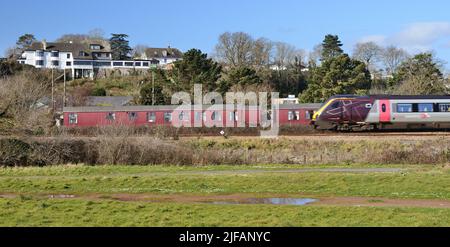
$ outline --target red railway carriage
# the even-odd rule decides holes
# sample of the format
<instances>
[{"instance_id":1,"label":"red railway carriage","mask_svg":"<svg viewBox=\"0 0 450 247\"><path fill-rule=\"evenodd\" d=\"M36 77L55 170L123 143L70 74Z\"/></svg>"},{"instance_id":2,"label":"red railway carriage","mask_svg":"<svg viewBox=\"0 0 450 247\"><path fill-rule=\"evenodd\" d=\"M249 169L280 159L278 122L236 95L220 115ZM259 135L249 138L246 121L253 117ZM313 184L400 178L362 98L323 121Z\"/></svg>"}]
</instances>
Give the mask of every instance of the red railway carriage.
<instances>
[{"instance_id":1,"label":"red railway carriage","mask_svg":"<svg viewBox=\"0 0 450 247\"><path fill-rule=\"evenodd\" d=\"M72 127L90 127L115 125L138 126L162 126L167 125L191 127L256 127L260 125L262 112L260 112L257 106L241 106L225 105L203 106L184 106L171 105L167 106L132 106L110 107L64 107L64 125ZM290 104L290 105L279 105L279 121L280 125L309 125L314 112L319 108L320 104ZM272 114L270 108L266 113L270 118Z\"/></svg>"}]
</instances>

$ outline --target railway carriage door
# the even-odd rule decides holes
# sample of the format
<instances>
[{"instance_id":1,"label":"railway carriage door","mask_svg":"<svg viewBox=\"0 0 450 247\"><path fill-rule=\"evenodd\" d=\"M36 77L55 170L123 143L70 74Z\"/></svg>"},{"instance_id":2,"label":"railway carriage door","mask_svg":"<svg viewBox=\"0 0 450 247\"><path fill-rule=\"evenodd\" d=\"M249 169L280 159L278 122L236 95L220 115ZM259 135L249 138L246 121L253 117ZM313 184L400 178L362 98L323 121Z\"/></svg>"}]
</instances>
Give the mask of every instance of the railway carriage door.
<instances>
[{"instance_id":1,"label":"railway carriage door","mask_svg":"<svg viewBox=\"0 0 450 247\"><path fill-rule=\"evenodd\" d=\"M390 102L389 100L379 100L379 109L380 123L386 122L390 122L391 121L390 119L391 115Z\"/></svg>"}]
</instances>

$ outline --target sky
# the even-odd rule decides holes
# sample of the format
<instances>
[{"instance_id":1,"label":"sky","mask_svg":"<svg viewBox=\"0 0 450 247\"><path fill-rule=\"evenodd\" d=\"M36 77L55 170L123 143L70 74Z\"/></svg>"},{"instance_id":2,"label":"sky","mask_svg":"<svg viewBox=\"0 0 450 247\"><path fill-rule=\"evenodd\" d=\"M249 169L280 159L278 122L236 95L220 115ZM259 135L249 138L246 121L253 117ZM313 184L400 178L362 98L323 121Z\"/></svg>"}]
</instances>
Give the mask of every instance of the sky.
<instances>
[{"instance_id":1,"label":"sky","mask_svg":"<svg viewBox=\"0 0 450 247\"><path fill-rule=\"evenodd\" d=\"M326 34L337 34L343 43L345 52L350 53L357 42L373 41L381 45L395 45L403 48L412 53L433 51L437 57L445 62L450 62L450 1L442 0L371 0L322 0L318 1L286 0L174 0L167 1L137 0L118 1L114 0L48 0L44 1L28 0L19 1L2 1L0 11L0 55L9 47L14 45L18 37L25 33L33 33L37 39L51 41L64 34L73 33L88 33L91 29L101 28L107 36L112 33L128 33L131 46L143 44L155 47L165 47L170 45L184 51L195 47L209 54L213 52L219 35L225 32L233 32L242 31L250 34L255 38L264 37L274 41L286 42L308 51L321 42Z\"/></svg>"}]
</instances>

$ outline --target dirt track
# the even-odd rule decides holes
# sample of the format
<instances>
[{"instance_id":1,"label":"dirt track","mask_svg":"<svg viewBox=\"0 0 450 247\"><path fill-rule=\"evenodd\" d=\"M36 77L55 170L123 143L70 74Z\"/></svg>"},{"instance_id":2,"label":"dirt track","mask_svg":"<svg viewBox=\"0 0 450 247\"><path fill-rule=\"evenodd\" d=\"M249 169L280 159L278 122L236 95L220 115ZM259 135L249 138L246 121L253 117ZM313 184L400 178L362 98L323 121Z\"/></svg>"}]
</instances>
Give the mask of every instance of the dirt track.
<instances>
[{"instance_id":1,"label":"dirt track","mask_svg":"<svg viewBox=\"0 0 450 247\"><path fill-rule=\"evenodd\" d=\"M343 206L366 207L408 207L431 208L450 208L450 200L434 199L397 199L378 197L320 197L300 195L271 194L263 195L241 194L217 195L206 195L178 194L166 195L145 193L143 194L87 194L83 195L61 194L58 195L52 194L23 195L11 193L0 194L0 198L6 198L11 199L23 196L30 196L34 198L45 199L68 199L104 200L131 201L153 203L192 203L209 204L215 202L232 202L235 204L247 204L246 201L255 198L312 198L318 201L308 204L308 206Z\"/></svg>"}]
</instances>

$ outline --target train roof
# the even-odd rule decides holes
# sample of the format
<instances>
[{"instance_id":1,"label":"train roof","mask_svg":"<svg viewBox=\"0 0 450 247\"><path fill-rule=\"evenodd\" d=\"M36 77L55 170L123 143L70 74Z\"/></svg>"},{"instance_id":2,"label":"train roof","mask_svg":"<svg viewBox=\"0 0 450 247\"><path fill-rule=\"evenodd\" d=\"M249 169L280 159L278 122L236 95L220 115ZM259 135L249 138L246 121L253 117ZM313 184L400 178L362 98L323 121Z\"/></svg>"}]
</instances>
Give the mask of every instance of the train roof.
<instances>
[{"instance_id":1,"label":"train roof","mask_svg":"<svg viewBox=\"0 0 450 247\"><path fill-rule=\"evenodd\" d=\"M91 106L69 107L64 107L62 112L106 112L129 111L172 111L181 106L179 105L154 105L156 106L148 105L135 105L133 106ZM278 109L293 109L291 110L300 109L316 109L320 108L321 104L311 103L305 104L280 104ZM185 110L196 110L195 107L202 107L202 110L214 110L213 105L205 105L201 106L197 105L187 105ZM245 106L242 105L236 105L235 107L233 105L216 105L217 110L221 110L227 107L234 107L234 109L241 109ZM245 107L245 109L256 110L259 106L251 105Z\"/></svg>"},{"instance_id":2,"label":"train roof","mask_svg":"<svg viewBox=\"0 0 450 247\"><path fill-rule=\"evenodd\" d=\"M351 95L335 95L331 97L326 101L328 101L335 98L346 98L365 99L450 99L450 95L368 95L364 96L354 95L349 94Z\"/></svg>"}]
</instances>

